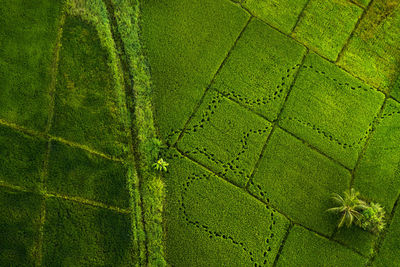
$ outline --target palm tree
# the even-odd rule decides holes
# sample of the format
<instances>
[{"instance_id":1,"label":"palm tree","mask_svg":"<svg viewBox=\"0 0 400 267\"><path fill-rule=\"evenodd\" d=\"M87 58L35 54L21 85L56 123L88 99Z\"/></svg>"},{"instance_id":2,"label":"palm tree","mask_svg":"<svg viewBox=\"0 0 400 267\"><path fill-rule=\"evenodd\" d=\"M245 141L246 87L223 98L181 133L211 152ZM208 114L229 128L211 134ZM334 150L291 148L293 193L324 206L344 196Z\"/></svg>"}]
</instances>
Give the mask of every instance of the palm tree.
<instances>
[{"instance_id":1,"label":"palm tree","mask_svg":"<svg viewBox=\"0 0 400 267\"><path fill-rule=\"evenodd\" d=\"M352 188L352 189L344 192L344 198L338 194L333 194L332 198L338 205L337 207L331 208L326 211L343 214L342 215L338 225L339 228L346 224L347 227L350 227L354 221L359 221L363 216L361 212L368 207L366 203L362 200L358 199L359 193Z\"/></svg>"}]
</instances>

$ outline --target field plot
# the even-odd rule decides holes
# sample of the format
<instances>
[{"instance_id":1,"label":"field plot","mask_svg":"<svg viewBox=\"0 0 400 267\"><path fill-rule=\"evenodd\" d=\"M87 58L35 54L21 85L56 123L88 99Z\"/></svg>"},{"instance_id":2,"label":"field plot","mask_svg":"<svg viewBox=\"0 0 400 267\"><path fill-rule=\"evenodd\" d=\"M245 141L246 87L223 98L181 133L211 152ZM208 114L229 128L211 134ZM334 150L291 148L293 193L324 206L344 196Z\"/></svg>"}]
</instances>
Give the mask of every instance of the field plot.
<instances>
[{"instance_id":1,"label":"field plot","mask_svg":"<svg viewBox=\"0 0 400 267\"><path fill-rule=\"evenodd\" d=\"M167 157L173 166L168 173L166 182L169 195L166 210L166 231L171 237L167 239L168 259L171 264L177 266L219 266L224 265L259 266L272 265L289 224L288 220L283 216L237 187L217 177L200 166L185 158L177 152L171 152Z\"/></svg>"},{"instance_id":2,"label":"field plot","mask_svg":"<svg viewBox=\"0 0 400 267\"><path fill-rule=\"evenodd\" d=\"M349 168L353 168L357 160L358 154L362 148L382 105L384 98L383 94L364 84L349 75L334 65L324 60L315 54L310 54L306 59L293 86L292 92L288 99L279 125L312 144L320 150Z\"/></svg>"},{"instance_id":3,"label":"field plot","mask_svg":"<svg viewBox=\"0 0 400 267\"><path fill-rule=\"evenodd\" d=\"M397 77L399 71L400 49L400 44L398 41L400 37L400 2L396 0L395 1L377 0L372 2L370 7L366 12L364 18L360 22L353 35L350 39L348 45L344 48L342 56L338 60L338 64L357 77L376 87L386 92L390 92L393 86L393 82Z\"/></svg>"}]
</instances>

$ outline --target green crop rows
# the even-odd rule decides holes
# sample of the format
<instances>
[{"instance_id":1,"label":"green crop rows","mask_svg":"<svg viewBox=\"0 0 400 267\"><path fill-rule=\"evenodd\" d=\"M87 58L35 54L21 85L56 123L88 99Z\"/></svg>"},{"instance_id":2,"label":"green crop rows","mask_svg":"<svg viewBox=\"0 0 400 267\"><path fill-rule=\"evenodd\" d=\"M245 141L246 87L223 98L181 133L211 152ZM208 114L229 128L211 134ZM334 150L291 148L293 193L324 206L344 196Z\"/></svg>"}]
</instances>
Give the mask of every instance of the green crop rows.
<instances>
[{"instance_id":1,"label":"green crop rows","mask_svg":"<svg viewBox=\"0 0 400 267\"><path fill-rule=\"evenodd\" d=\"M0 266L356 266L400 266L400 8L400 0L37 0L2 1L0 8ZM331 195L352 188L360 191L362 200L381 203L387 213L385 230L377 234L355 227L337 228L338 216L325 211L334 205ZM165 171L155 172L153 164L162 158L167 163Z\"/></svg>"},{"instance_id":2,"label":"green crop rows","mask_svg":"<svg viewBox=\"0 0 400 267\"><path fill-rule=\"evenodd\" d=\"M248 0L226 1L145 1L143 8L143 38L154 81L155 121L168 148L163 157L169 164L166 175L165 234L166 260L173 266L361 266L399 260L390 251L395 251L398 229L396 218L399 195L400 162L398 101L399 83L398 62L400 58L396 40L400 10L396 1L387 1L385 10L378 10L384 1L254 1ZM329 198L333 192L341 193L352 186L360 191L364 199L380 202L388 213L388 231L379 236L357 228L337 229L337 217L324 211L334 204ZM376 28L378 35L364 40L363 47L354 45L363 30L370 23L380 23ZM374 75L385 77L386 85L366 74L368 67L375 68ZM237 36L228 42L220 36ZM251 19L246 23L241 19L249 15ZM382 18L379 22L373 14ZM277 250L275 242L281 242ZM272 213L265 212L261 205Z\"/></svg>"}]
</instances>

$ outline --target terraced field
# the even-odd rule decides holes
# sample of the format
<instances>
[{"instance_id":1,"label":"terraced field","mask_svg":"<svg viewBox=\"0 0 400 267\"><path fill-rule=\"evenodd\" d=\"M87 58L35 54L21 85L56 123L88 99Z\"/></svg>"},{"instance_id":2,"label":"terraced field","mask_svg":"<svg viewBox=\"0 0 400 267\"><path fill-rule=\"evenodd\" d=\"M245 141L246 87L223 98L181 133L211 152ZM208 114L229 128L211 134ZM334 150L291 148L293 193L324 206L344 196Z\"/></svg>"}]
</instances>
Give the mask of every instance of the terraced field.
<instances>
[{"instance_id":1,"label":"terraced field","mask_svg":"<svg viewBox=\"0 0 400 267\"><path fill-rule=\"evenodd\" d=\"M0 266L395 266L400 266L400 57L400 1L396 0L118 0L14 0L1 2L0 12ZM334 204L329 196L350 188L360 191L363 199L381 203L387 212L387 227L379 235L355 227L337 228L338 216L325 211ZM151 165L161 157L169 164L166 172L156 172ZM158 155L157 138L165 144Z\"/></svg>"}]
</instances>

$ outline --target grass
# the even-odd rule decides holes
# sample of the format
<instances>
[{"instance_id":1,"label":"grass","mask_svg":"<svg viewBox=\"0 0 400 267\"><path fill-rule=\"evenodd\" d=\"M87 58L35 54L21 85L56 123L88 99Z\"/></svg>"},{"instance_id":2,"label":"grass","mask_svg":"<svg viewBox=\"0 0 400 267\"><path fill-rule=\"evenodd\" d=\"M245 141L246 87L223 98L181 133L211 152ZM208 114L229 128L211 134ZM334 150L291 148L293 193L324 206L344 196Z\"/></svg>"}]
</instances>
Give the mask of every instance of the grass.
<instances>
[{"instance_id":1,"label":"grass","mask_svg":"<svg viewBox=\"0 0 400 267\"><path fill-rule=\"evenodd\" d=\"M275 120L279 112L306 50L305 48L293 40L278 32L261 21L257 19L253 19L248 26L236 44L230 55L216 77L214 82L211 86L229 98L251 109L271 121Z\"/></svg>"},{"instance_id":2,"label":"grass","mask_svg":"<svg viewBox=\"0 0 400 267\"><path fill-rule=\"evenodd\" d=\"M117 157L123 157L127 151L127 136L122 122L115 90L115 83L109 63L110 58L106 49L102 47L96 28L78 17L68 16L63 29L62 45L60 53L59 68L56 87L54 120L51 133L69 140L86 145L92 148Z\"/></svg>"},{"instance_id":3,"label":"grass","mask_svg":"<svg viewBox=\"0 0 400 267\"><path fill-rule=\"evenodd\" d=\"M81 205L70 201L52 198L48 198L46 202L47 209L46 214L46 221L44 225L44 237L43 266L52 266L56 265L65 266L85 266L92 265L103 266L110 265L127 266L133 262L131 249L131 238L130 219L129 215L115 213L105 209Z\"/></svg>"},{"instance_id":4,"label":"grass","mask_svg":"<svg viewBox=\"0 0 400 267\"><path fill-rule=\"evenodd\" d=\"M391 265L400 261L400 257L399 248L397 244L400 237L400 215L397 211L392 219L391 225L386 235L387 236L382 245L379 252L380 252L376 258L373 266L387 266Z\"/></svg>"},{"instance_id":5,"label":"grass","mask_svg":"<svg viewBox=\"0 0 400 267\"><path fill-rule=\"evenodd\" d=\"M400 104L395 101L389 99L380 118L381 122L377 127L371 138L364 155L361 160L359 165L355 171L354 186L358 190L366 197L380 203L390 212L397 199L400 188L400 182L398 178L400 174L400 164L399 166L400 156L398 153L398 141L400 137L399 124L400 126Z\"/></svg>"},{"instance_id":6,"label":"grass","mask_svg":"<svg viewBox=\"0 0 400 267\"><path fill-rule=\"evenodd\" d=\"M259 0L160 0L70 0L29 2L16 0L0 6L0 168L0 265L35 266L363 266L387 266L398 262L399 210L399 122L400 108L398 35L400 7L398 0L330 0L273 1ZM387 213L387 228L381 233L373 234L358 228L336 228L338 217L324 211L332 206L331 193L342 193L351 186L360 191L362 200L382 203ZM153 165L162 158L168 165L165 172L155 171ZM157 142L164 147L159 154L149 150Z\"/></svg>"},{"instance_id":7,"label":"grass","mask_svg":"<svg viewBox=\"0 0 400 267\"><path fill-rule=\"evenodd\" d=\"M242 187L246 185L258 156L261 152L262 148L271 129L271 124L267 121L253 114L236 104L224 98L218 93L213 91L209 91L198 111L189 124L182 138L178 143L178 148L188 155L205 165L230 181Z\"/></svg>"},{"instance_id":8,"label":"grass","mask_svg":"<svg viewBox=\"0 0 400 267\"><path fill-rule=\"evenodd\" d=\"M48 180L46 181L47 189L50 193L55 193L72 197L79 197L113 206L124 208L129 208L129 192L126 184L126 180L128 169L123 163L109 160L74 147L69 146L59 142L52 142L49 160Z\"/></svg>"},{"instance_id":9,"label":"grass","mask_svg":"<svg viewBox=\"0 0 400 267\"><path fill-rule=\"evenodd\" d=\"M353 30L358 20L362 13L362 9L350 2L351 1L341 0L326 1L320 0L310 0L304 11L303 15L300 19L293 33L296 38L322 55L331 60L335 61L340 52Z\"/></svg>"},{"instance_id":10,"label":"grass","mask_svg":"<svg viewBox=\"0 0 400 267\"><path fill-rule=\"evenodd\" d=\"M295 1L285 0L281 1L277 0L269 1L271 0L241 0L242 7L244 7L257 17L262 20L263 20L287 34L291 33L303 9L306 5L308 1L306 0L301 0Z\"/></svg>"},{"instance_id":11,"label":"grass","mask_svg":"<svg viewBox=\"0 0 400 267\"><path fill-rule=\"evenodd\" d=\"M338 64L354 75L361 78L369 84L389 93L399 70L398 63L400 59L399 44L396 40L400 38L400 7L398 1L377 0L372 2L371 7L367 10L363 19L358 26L343 53L343 57L339 58Z\"/></svg>"},{"instance_id":12,"label":"grass","mask_svg":"<svg viewBox=\"0 0 400 267\"><path fill-rule=\"evenodd\" d=\"M336 217L324 211L332 205L329 195L333 192L341 192L345 190L350 181L350 173L342 167L332 162L299 140L287 133L277 128L272 135L268 143L264 154L261 159L260 164L254 175L254 178L250 184L250 191L255 195L262 198L268 203L275 207L279 207L279 210L297 222L307 227L328 235L332 234L336 225Z\"/></svg>"},{"instance_id":13,"label":"grass","mask_svg":"<svg viewBox=\"0 0 400 267\"><path fill-rule=\"evenodd\" d=\"M167 260L173 266L194 266L249 265L272 265L289 224L287 219L279 213L258 201L239 188L217 177L205 169L185 158L175 151L171 151L166 157L171 164L165 179L166 183L167 197L165 218L166 224L166 244L168 249Z\"/></svg>"},{"instance_id":14,"label":"grass","mask_svg":"<svg viewBox=\"0 0 400 267\"><path fill-rule=\"evenodd\" d=\"M238 7L226 0L184 1L156 1L143 1L142 11L143 21L143 39L151 68L154 94L154 100L156 123L160 131L161 136L165 139L173 130L182 128L217 71L220 65L249 18L249 15ZM175 141L178 136L174 136L171 142ZM169 103L181 103L173 106Z\"/></svg>"},{"instance_id":15,"label":"grass","mask_svg":"<svg viewBox=\"0 0 400 267\"><path fill-rule=\"evenodd\" d=\"M299 266L363 266L367 261L359 255L340 245L305 229L301 227L295 226L291 231L286 241L286 243L278 262L277 266L288 266L292 265ZM308 259L306 264L303 259Z\"/></svg>"},{"instance_id":16,"label":"grass","mask_svg":"<svg viewBox=\"0 0 400 267\"><path fill-rule=\"evenodd\" d=\"M47 144L44 139L30 136L20 133L5 126L0 126L0 180L4 181L8 183L29 188L32 190L39 190L42 177L43 162L45 157Z\"/></svg>"},{"instance_id":17,"label":"grass","mask_svg":"<svg viewBox=\"0 0 400 267\"><path fill-rule=\"evenodd\" d=\"M286 103L279 125L316 147L348 168L353 168L364 143L372 128L374 121L379 112L384 100L384 95L355 79L336 66L324 60L315 54L310 54L306 59L293 86L293 90Z\"/></svg>"},{"instance_id":18,"label":"grass","mask_svg":"<svg viewBox=\"0 0 400 267\"><path fill-rule=\"evenodd\" d=\"M62 6L62 0L53 1L41 0L33 2L26 0L16 0L2 3L0 10L0 44L0 118L39 131L45 130L50 110L50 97L48 93L51 84L53 68L53 56L56 44L57 32Z\"/></svg>"},{"instance_id":19,"label":"grass","mask_svg":"<svg viewBox=\"0 0 400 267\"><path fill-rule=\"evenodd\" d=\"M0 266L34 266L38 247L37 241L39 236L39 230L42 198L38 195L30 193L14 191L10 189L0 188L0 237L1 241L0 246Z\"/></svg>"}]
</instances>

